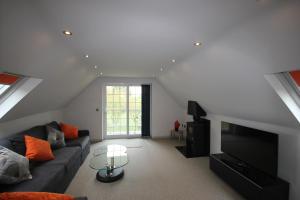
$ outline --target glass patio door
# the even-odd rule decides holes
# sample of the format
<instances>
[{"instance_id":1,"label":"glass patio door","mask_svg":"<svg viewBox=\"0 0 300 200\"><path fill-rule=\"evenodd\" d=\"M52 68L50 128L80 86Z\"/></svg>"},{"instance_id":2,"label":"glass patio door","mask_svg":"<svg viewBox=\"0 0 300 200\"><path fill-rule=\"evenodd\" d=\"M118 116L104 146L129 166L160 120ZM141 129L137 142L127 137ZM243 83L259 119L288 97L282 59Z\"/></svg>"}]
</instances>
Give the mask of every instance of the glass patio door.
<instances>
[{"instance_id":1,"label":"glass patio door","mask_svg":"<svg viewBox=\"0 0 300 200\"><path fill-rule=\"evenodd\" d=\"M142 101L141 90L141 86L130 86L128 87L129 91L129 97L128 95L129 103L128 112L129 130L128 132L129 136L140 136L141 134L141 128L142 108Z\"/></svg>"},{"instance_id":2,"label":"glass patio door","mask_svg":"<svg viewBox=\"0 0 300 200\"><path fill-rule=\"evenodd\" d=\"M104 137L108 139L111 138L118 138L137 137L141 135L141 86L107 85L104 92L105 96L104 111Z\"/></svg>"}]
</instances>

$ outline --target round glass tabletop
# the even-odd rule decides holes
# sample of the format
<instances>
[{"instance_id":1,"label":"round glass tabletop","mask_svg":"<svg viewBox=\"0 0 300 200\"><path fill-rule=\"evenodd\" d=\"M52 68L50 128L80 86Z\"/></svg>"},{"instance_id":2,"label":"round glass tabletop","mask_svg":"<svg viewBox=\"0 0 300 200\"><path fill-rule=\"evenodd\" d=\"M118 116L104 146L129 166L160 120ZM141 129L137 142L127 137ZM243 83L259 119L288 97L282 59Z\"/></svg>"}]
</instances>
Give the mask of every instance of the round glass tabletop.
<instances>
[{"instance_id":1,"label":"round glass tabletop","mask_svg":"<svg viewBox=\"0 0 300 200\"><path fill-rule=\"evenodd\" d=\"M107 145L103 147L97 148L94 152L94 156L90 161L90 167L93 169L98 170L109 167L111 169L115 169L121 167L122 167L128 163L127 149L125 146L121 145L111 144L113 145Z\"/></svg>"},{"instance_id":2,"label":"round glass tabletop","mask_svg":"<svg viewBox=\"0 0 300 200\"><path fill-rule=\"evenodd\" d=\"M93 153L93 156L95 156L109 152L127 152L127 148L125 146L116 144L109 144L111 145L107 145L96 148Z\"/></svg>"}]
</instances>

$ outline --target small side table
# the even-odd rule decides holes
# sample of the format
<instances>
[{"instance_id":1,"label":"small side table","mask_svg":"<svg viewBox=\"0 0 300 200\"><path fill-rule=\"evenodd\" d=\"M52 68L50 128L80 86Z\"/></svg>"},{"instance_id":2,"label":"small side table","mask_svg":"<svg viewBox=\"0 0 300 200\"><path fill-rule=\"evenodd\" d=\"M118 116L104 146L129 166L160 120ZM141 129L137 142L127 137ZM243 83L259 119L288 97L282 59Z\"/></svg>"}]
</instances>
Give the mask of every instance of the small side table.
<instances>
[{"instance_id":1,"label":"small side table","mask_svg":"<svg viewBox=\"0 0 300 200\"><path fill-rule=\"evenodd\" d=\"M180 142L183 138L183 130L180 130L176 131L173 129L170 131L171 137L177 136L175 135L178 135L178 138Z\"/></svg>"}]
</instances>

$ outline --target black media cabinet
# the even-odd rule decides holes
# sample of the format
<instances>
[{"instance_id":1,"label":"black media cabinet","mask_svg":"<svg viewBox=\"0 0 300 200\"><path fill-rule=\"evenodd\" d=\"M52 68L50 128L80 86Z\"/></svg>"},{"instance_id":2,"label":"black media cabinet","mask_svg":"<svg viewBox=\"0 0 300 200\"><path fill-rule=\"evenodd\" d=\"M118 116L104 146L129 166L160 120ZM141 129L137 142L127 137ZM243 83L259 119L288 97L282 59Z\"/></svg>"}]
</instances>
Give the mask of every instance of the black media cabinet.
<instances>
[{"instance_id":1,"label":"black media cabinet","mask_svg":"<svg viewBox=\"0 0 300 200\"><path fill-rule=\"evenodd\" d=\"M210 169L242 195L248 200L289 200L289 183L279 178L274 178L264 173L250 167L225 154L212 154L210 157Z\"/></svg>"},{"instance_id":2,"label":"black media cabinet","mask_svg":"<svg viewBox=\"0 0 300 200\"><path fill-rule=\"evenodd\" d=\"M186 152L187 156L192 157L205 156L209 156L210 152L210 121L206 119L202 119L199 121L191 122L187 122L187 126L186 147Z\"/></svg>"}]
</instances>

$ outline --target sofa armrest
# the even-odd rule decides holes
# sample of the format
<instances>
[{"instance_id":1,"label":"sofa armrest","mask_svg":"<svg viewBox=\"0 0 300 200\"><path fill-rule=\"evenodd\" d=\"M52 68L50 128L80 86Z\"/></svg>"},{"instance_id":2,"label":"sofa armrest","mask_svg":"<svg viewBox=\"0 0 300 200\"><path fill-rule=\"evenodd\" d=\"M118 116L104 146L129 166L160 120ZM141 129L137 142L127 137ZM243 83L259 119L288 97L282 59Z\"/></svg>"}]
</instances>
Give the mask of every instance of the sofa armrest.
<instances>
[{"instance_id":1,"label":"sofa armrest","mask_svg":"<svg viewBox=\"0 0 300 200\"><path fill-rule=\"evenodd\" d=\"M78 136L81 137L85 136L89 136L89 130L79 130L78 132Z\"/></svg>"}]
</instances>

